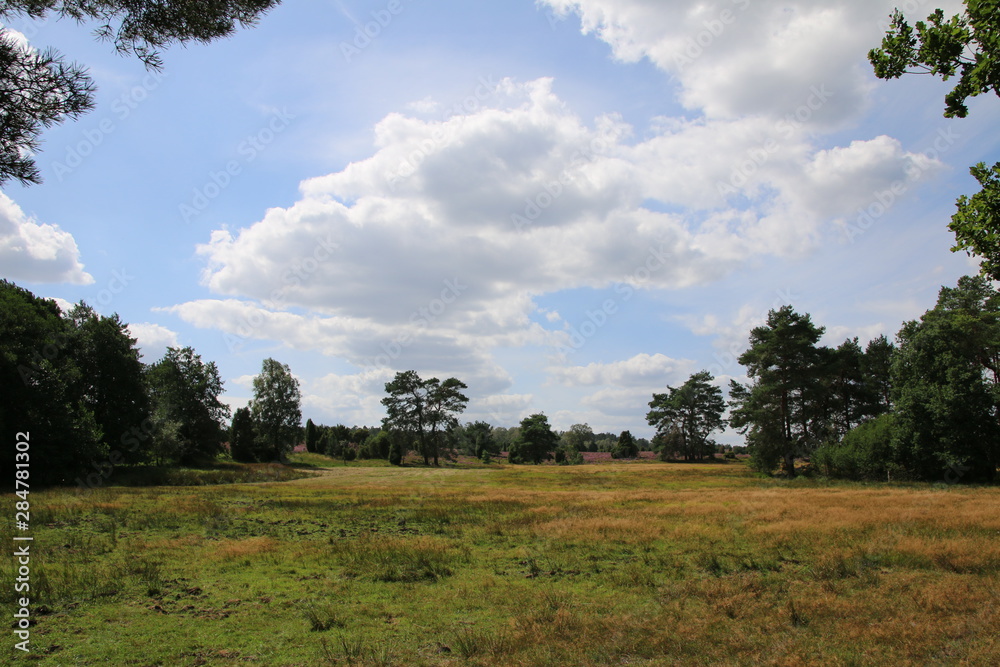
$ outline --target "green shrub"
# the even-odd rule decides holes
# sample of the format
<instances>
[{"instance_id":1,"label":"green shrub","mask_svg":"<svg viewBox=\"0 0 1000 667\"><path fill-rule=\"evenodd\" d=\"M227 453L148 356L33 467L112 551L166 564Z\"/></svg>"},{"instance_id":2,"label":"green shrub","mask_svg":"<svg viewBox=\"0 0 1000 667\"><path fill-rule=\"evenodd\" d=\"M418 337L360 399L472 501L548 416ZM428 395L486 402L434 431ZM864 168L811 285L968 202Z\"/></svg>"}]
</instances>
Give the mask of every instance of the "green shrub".
<instances>
[{"instance_id":1,"label":"green shrub","mask_svg":"<svg viewBox=\"0 0 1000 667\"><path fill-rule=\"evenodd\" d=\"M894 464L891 445L895 423L893 415L887 414L861 424L847 433L839 443L829 443L819 448L810 459L826 476L859 480L884 480L891 477L893 472L898 470L898 466Z\"/></svg>"},{"instance_id":2,"label":"green shrub","mask_svg":"<svg viewBox=\"0 0 1000 667\"><path fill-rule=\"evenodd\" d=\"M616 459L623 458L636 458L639 454L639 450L637 442L629 431L623 431L621 434L615 447L612 451L612 458Z\"/></svg>"}]
</instances>

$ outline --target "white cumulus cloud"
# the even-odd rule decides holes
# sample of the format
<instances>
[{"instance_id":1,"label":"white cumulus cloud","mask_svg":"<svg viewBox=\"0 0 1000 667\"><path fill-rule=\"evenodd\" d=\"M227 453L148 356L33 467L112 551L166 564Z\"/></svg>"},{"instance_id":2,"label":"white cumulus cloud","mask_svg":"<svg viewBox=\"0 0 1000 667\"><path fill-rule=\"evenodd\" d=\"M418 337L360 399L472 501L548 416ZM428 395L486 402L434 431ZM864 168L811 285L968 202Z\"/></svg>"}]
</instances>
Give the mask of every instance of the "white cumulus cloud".
<instances>
[{"instance_id":1,"label":"white cumulus cloud","mask_svg":"<svg viewBox=\"0 0 1000 667\"><path fill-rule=\"evenodd\" d=\"M137 339L137 344L146 363L153 363L165 355L168 347L178 347L179 345L177 333L161 325L152 323L132 323L127 326L131 336Z\"/></svg>"},{"instance_id":2,"label":"white cumulus cloud","mask_svg":"<svg viewBox=\"0 0 1000 667\"><path fill-rule=\"evenodd\" d=\"M4 194L0 192L0 265L3 275L9 279L40 283L68 283L86 285L94 282L93 277L84 270L79 251L73 236L54 225L42 223L25 214L15 202Z\"/></svg>"}]
</instances>

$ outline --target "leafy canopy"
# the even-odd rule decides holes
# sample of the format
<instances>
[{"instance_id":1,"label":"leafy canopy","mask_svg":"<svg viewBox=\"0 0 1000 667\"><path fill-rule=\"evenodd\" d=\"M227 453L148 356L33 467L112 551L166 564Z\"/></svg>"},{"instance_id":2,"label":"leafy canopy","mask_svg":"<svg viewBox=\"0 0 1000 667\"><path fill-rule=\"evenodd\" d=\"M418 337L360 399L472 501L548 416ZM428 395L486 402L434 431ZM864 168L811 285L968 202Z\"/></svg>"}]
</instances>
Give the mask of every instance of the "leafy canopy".
<instances>
[{"instance_id":1,"label":"leafy canopy","mask_svg":"<svg viewBox=\"0 0 1000 667\"><path fill-rule=\"evenodd\" d=\"M957 78L955 85L945 96L945 117L965 118L968 114L967 99L989 92L1000 95L1000 0L965 0L965 11L946 20L943 10L937 9L924 21L917 21L914 29L898 9L892 16L891 25L880 47L869 52L869 59L877 76L884 79L897 78L908 72L923 72L940 77L946 81ZM1000 279L1000 161L991 168L980 162L969 170L980 184L981 191L971 197L961 196L949 227L956 237L952 252L962 251L982 258L981 273L995 280Z\"/></svg>"},{"instance_id":2,"label":"leafy canopy","mask_svg":"<svg viewBox=\"0 0 1000 667\"><path fill-rule=\"evenodd\" d=\"M966 117L968 113L967 99L988 92L1000 93L1000 3L996 0L965 0L965 11L946 20L943 10L937 9L924 21L918 21L911 27L902 12L897 9L892 16L890 29L883 39L881 48L873 49L867 54L876 74L881 79L900 78L904 73L921 72L939 76L944 80L958 79L953 88L945 97L945 117Z\"/></svg>"},{"instance_id":3,"label":"leafy canopy","mask_svg":"<svg viewBox=\"0 0 1000 667\"><path fill-rule=\"evenodd\" d=\"M546 415L539 412L523 419L520 424L520 434L518 440L513 443L508 453L509 461L513 463L532 463L537 464L548 458L549 454L555 450L560 438L552 431Z\"/></svg>"},{"instance_id":4,"label":"leafy canopy","mask_svg":"<svg viewBox=\"0 0 1000 667\"><path fill-rule=\"evenodd\" d=\"M709 437L713 432L722 428L726 422L723 417L725 406L721 389L713 384L714 378L707 370L693 374L681 387L667 387L668 392L654 394L649 404L651 409L647 414L647 422L656 428L660 443L671 445L688 460L700 459L709 453L711 444ZM666 458L675 452L662 451Z\"/></svg>"},{"instance_id":5,"label":"leafy canopy","mask_svg":"<svg viewBox=\"0 0 1000 667\"><path fill-rule=\"evenodd\" d=\"M213 458L221 451L226 432L224 424L229 418L230 408L219 400L224 386L215 362L203 362L191 347L177 348L170 347L162 359L148 369L147 380L153 407L153 421L170 432L175 432L179 448L176 454L182 463L196 463Z\"/></svg>"},{"instance_id":6,"label":"leafy canopy","mask_svg":"<svg viewBox=\"0 0 1000 667\"><path fill-rule=\"evenodd\" d=\"M301 420L301 393L298 380L293 376L288 366L269 357L262 362L262 372L253 379L254 397L250 405L257 439L257 455L260 460L277 460L293 449L298 439Z\"/></svg>"},{"instance_id":7,"label":"leafy canopy","mask_svg":"<svg viewBox=\"0 0 1000 667\"><path fill-rule=\"evenodd\" d=\"M388 396L380 401L386 409L387 416L383 420L383 424L387 429L401 431L416 438L420 453L428 465L433 457L434 465L439 464L440 436L458 425L458 415L464 412L469 400L462 392L468 385L455 378L449 378L442 382L437 378L422 379L414 370L397 373L394 379L384 385Z\"/></svg>"},{"instance_id":8,"label":"leafy canopy","mask_svg":"<svg viewBox=\"0 0 1000 667\"><path fill-rule=\"evenodd\" d=\"M754 328L750 334L750 348L740 356L739 363L746 367L751 384L744 386L732 380L730 394L730 424L747 437L751 453L751 463L759 470L769 472L781 461L788 476L795 476L795 456L807 453L815 446L818 432L824 424L821 411L820 377L825 361L817 344L825 329L813 324L809 315L796 313L790 305L769 312L766 325Z\"/></svg>"}]
</instances>

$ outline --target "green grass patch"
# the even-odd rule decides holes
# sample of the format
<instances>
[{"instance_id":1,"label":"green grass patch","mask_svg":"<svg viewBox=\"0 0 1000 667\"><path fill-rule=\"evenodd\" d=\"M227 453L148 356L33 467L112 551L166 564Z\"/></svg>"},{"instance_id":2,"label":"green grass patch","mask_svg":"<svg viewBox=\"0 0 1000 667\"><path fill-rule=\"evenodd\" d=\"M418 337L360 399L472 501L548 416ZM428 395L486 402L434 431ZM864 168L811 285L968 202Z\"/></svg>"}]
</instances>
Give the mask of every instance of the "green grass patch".
<instances>
[{"instance_id":1,"label":"green grass patch","mask_svg":"<svg viewBox=\"0 0 1000 667\"><path fill-rule=\"evenodd\" d=\"M292 460L299 480L151 486L112 485L91 491L53 489L32 493L32 665L537 665L1000 664L1000 647L994 631L1000 621L999 489L762 480L740 465L635 463L577 466L375 466L298 453ZM14 614L16 563L9 557L0 562L0 601L3 613ZM13 526L0 525L0 538L12 545ZM24 660L8 642L2 660Z\"/></svg>"}]
</instances>

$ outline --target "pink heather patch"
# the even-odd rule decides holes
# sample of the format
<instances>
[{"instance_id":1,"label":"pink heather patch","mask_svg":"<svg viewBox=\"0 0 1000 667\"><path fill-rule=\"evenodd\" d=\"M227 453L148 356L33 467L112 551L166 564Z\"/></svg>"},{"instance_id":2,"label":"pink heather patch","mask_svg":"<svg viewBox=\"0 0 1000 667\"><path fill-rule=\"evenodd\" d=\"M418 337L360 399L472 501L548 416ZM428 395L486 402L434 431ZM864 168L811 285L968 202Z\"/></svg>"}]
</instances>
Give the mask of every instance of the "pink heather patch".
<instances>
[{"instance_id":1,"label":"pink heather patch","mask_svg":"<svg viewBox=\"0 0 1000 667\"><path fill-rule=\"evenodd\" d=\"M614 460L610 452L583 452L581 453L585 463L589 463L610 462ZM651 460L656 458L656 452L640 451L638 458Z\"/></svg>"}]
</instances>

